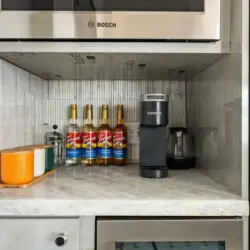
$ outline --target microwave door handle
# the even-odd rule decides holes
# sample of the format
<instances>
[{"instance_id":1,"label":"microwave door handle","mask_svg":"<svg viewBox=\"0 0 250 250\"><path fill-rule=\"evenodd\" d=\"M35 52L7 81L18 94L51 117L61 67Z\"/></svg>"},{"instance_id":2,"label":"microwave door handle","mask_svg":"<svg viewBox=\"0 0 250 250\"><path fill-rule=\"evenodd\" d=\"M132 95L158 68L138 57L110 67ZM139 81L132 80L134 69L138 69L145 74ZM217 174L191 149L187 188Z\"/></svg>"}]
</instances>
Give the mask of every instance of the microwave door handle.
<instances>
[{"instance_id":1,"label":"microwave door handle","mask_svg":"<svg viewBox=\"0 0 250 250\"><path fill-rule=\"evenodd\" d=\"M86 6L86 0L74 0L74 10L78 10L80 7L80 6L85 4L85 8ZM94 0L88 0L87 6L89 6L93 11L96 10L96 6L95 5Z\"/></svg>"},{"instance_id":2,"label":"microwave door handle","mask_svg":"<svg viewBox=\"0 0 250 250\"><path fill-rule=\"evenodd\" d=\"M95 0L90 0L90 4L94 12L95 9L96 11L96 7L94 1Z\"/></svg>"},{"instance_id":3,"label":"microwave door handle","mask_svg":"<svg viewBox=\"0 0 250 250\"><path fill-rule=\"evenodd\" d=\"M77 7L80 6L80 0L74 0L74 9L77 10Z\"/></svg>"}]
</instances>

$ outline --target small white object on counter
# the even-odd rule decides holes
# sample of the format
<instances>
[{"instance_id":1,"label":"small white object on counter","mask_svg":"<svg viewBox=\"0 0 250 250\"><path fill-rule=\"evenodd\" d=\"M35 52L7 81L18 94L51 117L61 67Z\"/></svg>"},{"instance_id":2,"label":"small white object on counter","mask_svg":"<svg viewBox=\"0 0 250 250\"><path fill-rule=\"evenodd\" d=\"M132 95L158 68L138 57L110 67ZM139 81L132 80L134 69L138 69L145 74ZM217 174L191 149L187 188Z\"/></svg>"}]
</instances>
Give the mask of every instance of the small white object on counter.
<instances>
[{"instance_id":1,"label":"small white object on counter","mask_svg":"<svg viewBox=\"0 0 250 250\"><path fill-rule=\"evenodd\" d=\"M45 171L45 149L43 148L34 148L34 176L37 177L43 175Z\"/></svg>"},{"instance_id":2,"label":"small white object on counter","mask_svg":"<svg viewBox=\"0 0 250 250\"><path fill-rule=\"evenodd\" d=\"M241 199L241 197L231 193L228 189L212 180L201 173L197 170L181 171L172 171L169 178L161 179L147 179L139 177L137 165L127 167L94 167L58 168L55 174L46 178L41 182L33 186L26 189L0 189L0 216L69 216L98 215L115 215L120 216L124 215L137 216L247 216L249 213L248 202Z\"/></svg>"}]
</instances>

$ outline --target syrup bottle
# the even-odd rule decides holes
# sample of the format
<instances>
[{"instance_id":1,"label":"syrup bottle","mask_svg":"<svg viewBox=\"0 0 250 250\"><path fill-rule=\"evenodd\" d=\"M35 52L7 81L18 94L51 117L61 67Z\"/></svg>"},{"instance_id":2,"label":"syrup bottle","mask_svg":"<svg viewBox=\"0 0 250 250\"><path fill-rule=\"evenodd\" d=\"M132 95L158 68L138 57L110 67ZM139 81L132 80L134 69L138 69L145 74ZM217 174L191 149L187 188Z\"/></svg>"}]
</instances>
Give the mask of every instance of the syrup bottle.
<instances>
[{"instance_id":1,"label":"syrup bottle","mask_svg":"<svg viewBox=\"0 0 250 250\"><path fill-rule=\"evenodd\" d=\"M77 105L73 104L71 106L70 118L69 125L67 130L66 143L66 159L65 164L68 165L78 165L80 162L81 143L80 130L80 129L77 122Z\"/></svg>"},{"instance_id":2,"label":"syrup bottle","mask_svg":"<svg viewBox=\"0 0 250 250\"><path fill-rule=\"evenodd\" d=\"M86 105L85 110L85 126L83 127L82 134L82 154L81 163L82 165L91 166L96 164L97 148L97 133L96 129L93 125L93 106L91 105Z\"/></svg>"},{"instance_id":3,"label":"syrup bottle","mask_svg":"<svg viewBox=\"0 0 250 250\"><path fill-rule=\"evenodd\" d=\"M119 166L123 166L127 164L127 128L124 124L124 109L123 105L117 105L117 122L115 127L113 131L113 164Z\"/></svg>"},{"instance_id":4,"label":"syrup bottle","mask_svg":"<svg viewBox=\"0 0 250 250\"><path fill-rule=\"evenodd\" d=\"M109 125L109 109L108 105L102 105L101 118L101 124L98 130L98 152L97 161L98 165L105 166L112 165L113 161L112 156L112 130L110 126Z\"/></svg>"}]
</instances>

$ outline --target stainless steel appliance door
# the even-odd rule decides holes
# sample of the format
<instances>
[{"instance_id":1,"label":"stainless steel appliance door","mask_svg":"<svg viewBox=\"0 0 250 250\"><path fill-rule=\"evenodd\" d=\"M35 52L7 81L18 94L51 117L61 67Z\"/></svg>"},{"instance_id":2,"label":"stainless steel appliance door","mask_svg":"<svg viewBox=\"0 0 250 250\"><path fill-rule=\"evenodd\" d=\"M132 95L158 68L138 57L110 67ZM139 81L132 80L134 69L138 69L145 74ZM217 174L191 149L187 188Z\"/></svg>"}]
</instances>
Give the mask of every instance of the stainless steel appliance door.
<instances>
[{"instance_id":1,"label":"stainless steel appliance door","mask_svg":"<svg viewBox=\"0 0 250 250\"><path fill-rule=\"evenodd\" d=\"M219 40L221 37L221 12L222 14L221 3L223 0L204 0L204 11L187 11L165 11L158 10L156 11L65 11L13 11L2 7L2 12L0 9L0 39L160 39L183 40ZM81 10L85 8L78 7Z\"/></svg>"},{"instance_id":2,"label":"stainless steel appliance door","mask_svg":"<svg viewBox=\"0 0 250 250\"><path fill-rule=\"evenodd\" d=\"M225 241L226 246L225 250L243 250L243 224L241 220L233 220L229 219L215 220L197 219L195 220L97 220L97 250L116 250L115 243L120 242L178 242L182 241L195 242L205 242Z\"/></svg>"},{"instance_id":3,"label":"stainless steel appliance door","mask_svg":"<svg viewBox=\"0 0 250 250\"><path fill-rule=\"evenodd\" d=\"M39 11L43 10L54 11L52 10L59 11L65 10L74 11L72 10L81 11L161 11L200 11L204 11L204 0L144 0L129 0L125 1L121 0L42 0L1 0L3 10L14 10Z\"/></svg>"}]
</instances>

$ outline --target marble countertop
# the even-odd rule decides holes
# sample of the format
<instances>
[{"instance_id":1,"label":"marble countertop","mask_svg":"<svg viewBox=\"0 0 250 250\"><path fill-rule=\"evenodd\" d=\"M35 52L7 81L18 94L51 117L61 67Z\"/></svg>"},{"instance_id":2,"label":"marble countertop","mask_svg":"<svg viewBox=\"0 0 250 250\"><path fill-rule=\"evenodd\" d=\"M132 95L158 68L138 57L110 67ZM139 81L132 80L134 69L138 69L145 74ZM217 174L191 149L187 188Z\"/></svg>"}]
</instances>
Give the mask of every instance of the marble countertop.
<instances>
[{"instance_id":1,"label":"marble countertop","mask_svg":"<svg viewBox=\"0 0 250 250\"><path fill-rule=\"evenodd\" d=\"M161 179L147 179L139 177L138 172L138 167L134 166L120 168L116 167L94 167L58 168L56 172L39 183L26 189L0 189L0 216L71 216L94 215L107 215L156 216L243 216L249 214L248 201L244 201L238 196L233 194L227 189L196 170L182 171L172 171L169 178Z\"/></svg>"}]
</instances>

